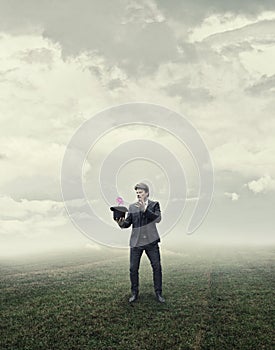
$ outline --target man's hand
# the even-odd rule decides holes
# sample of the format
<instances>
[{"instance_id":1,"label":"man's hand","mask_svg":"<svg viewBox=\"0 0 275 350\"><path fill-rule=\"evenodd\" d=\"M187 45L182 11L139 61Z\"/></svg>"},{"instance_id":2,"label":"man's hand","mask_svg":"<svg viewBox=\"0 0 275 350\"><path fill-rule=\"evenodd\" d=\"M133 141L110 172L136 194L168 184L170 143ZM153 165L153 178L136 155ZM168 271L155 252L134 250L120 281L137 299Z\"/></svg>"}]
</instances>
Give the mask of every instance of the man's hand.
<instances>
[{"instance_id":1,"label":"man's hand","mask_svg":"<svg viewBox=\"0 0 275 350\"><path fill-rule=\"evenodd\" d=\"M139 201L134 205L137 207L143 212L145 211L145 201L141 198L139 198Z\"/></svg>"},{"instance_id":2,"label":"man's hand","mask_svg":"<svg viewBox=\"0 0 275 350\"><path fill-rule=\"evenodd\" d=\"M121 217L118 219L116 219L116 221L120 227L120 223L121 225L125 220L125 218Z\"/></svg>"}]
</instances>

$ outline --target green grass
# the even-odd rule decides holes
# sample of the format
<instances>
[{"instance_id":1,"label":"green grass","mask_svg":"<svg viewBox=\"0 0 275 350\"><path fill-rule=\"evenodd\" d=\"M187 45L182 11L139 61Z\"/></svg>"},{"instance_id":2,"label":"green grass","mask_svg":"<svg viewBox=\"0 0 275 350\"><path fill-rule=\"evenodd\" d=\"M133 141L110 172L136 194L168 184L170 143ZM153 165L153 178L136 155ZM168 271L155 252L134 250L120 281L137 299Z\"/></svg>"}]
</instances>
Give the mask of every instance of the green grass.
<instances>
[{"instance_id":1,"label":"green grass","mask_svg":"<svg viewBox=\"0 0 275 350\"><path fill-rule=\"evenodd\" d=\"M162 254L163 278L163 294L166 299L166 304L159 304L155 299L152 281L151 267L145 253L142 258L140 272L140 299L131 306L128 302L130 291L128 254L120 252L115 255L108 253L96 252L73 254L67 256L53 257L49 260L17 261L1 261L1 331L0 348L17 350L30 349L142 349L243 349L272 349L273 343L274 316L272 310L274 295L274 274L271 250L240 251L234 252L213 248L209 255L202 250L192 251L186 255L178 255Z\"/></svg>"}]
</instances>

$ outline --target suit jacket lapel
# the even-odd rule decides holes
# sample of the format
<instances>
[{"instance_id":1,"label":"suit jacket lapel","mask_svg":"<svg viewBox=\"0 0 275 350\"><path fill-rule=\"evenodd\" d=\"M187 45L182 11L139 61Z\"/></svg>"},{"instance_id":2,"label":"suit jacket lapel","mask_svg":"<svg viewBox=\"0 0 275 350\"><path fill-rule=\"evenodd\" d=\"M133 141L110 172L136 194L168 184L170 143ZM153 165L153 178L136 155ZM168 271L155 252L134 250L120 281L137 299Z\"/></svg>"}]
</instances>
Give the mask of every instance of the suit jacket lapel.
<instances>
[{"instance_id":1,"label":"suit jacket lapel","mask_svg":"<svg viewBox=\"0 0 275 350\"><path fill-rule=\"evenodd\" d=\"M148 201L148 203L147 208L151 207L150 206L153 202L153 200L152 202L149 198Z\"/></svg>"}]
</instances>

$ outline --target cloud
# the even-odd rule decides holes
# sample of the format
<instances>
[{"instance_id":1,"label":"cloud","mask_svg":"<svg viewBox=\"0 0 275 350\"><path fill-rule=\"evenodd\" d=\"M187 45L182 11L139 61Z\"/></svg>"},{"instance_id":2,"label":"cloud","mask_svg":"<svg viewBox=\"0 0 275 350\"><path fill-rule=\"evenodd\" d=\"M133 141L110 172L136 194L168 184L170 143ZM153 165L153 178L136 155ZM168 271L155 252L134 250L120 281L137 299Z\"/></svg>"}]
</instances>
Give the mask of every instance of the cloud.
<instances>
[{"instance_id":1,"label":"cloud","mask_svg":"<svg viewBox=\"0 0 275 350\"><path fill-rule=\"evenodd\" d=\"M264 75L255 83L251 86L246 89L248 92L255 96L258 96L262 94L264 95L269 94L273 96L274 96L275 90L275 74L270 77L268 77L265 75Z\"/></svg>"},{"instance_id":2,"label":"cloud","mask_svg":"<svg viewBox=\"0 0 275 350\"><path fill-rule=\"evenodd\" d=\"M227 197L231 198L232 201L237 201L239 199L240 195L234 192L233 193L227 192L226 192L223 194Z\"/></svg>"},{"instance_id":3,"label":"cloud","mask_svg":"<svg viewBox=\"0 0 275 350\"><path fill-rule=\"evenodd\" d=\"M217 0L213 1L186 1L174 0L169 2L149 0L145 1L121 0L106 3L100 0L80 0L60 1L56 7L44 0L40 1L39 6L35 0L27 0L28 6L23 1L19 4L13 1L0 3L2 16L0 27L5 32L14 34L19 32L27 34L31 32L40 34L61 46L63 57L76 57L84 52L88 52L92 55L97 54L104 57L111 66L116 65L126 71L128 75L133 76L155 72L161 63L178 59L178 39L187 38L190 32L195 30L210 34L207 24L218 25L224 30L230 28L235 28L238 23L251 23L251 21L273 18L270 12L275 9L273 1L263 1L259 4L256 0L250 1L249 4L237 2L226 3ZM34 56L35 61L40 54L36 52ZM225 22L232 24L226 27ZM179 37L179 31L183 34Z\"/></svg>"},{"instance_id":4,"label":"cloud","mask_svg":"<svg viewBox=\"0 0 275 350\"><path fill-rule=\"evenodd\" d=\"M28 200L24 199L17 201L8 196L2 196L0 199L1 212L0 219L0 233L1 243L0 250L1 256L35 253L50 251L57 249L61 250L70 248L82 247L87 241L81 233L77 231L71 223L64 208L64 203L51 200Z\"/></svg>"},{"instance_id":5,"label":"cloud","mask_svg":"<svg viewBox=\"0 0 275 350\"><path fill-rule=\"evenodd\" d=\"M271 139L264 142L264 140L258 140L253 138L250 140L237 142L235 141L227 142L222 145L217 147L212 153L212 157L216 171L222 171L229 170L241 174L246 177L253 176L258 176L264 172L262 171L270 171L270 173L275 175L275 167L271 159L274 152L275 144Z\"/></svg>"},{"instance_id":6,"label":"cloud","mask_svg":"<svg viewBox=\"0 0 275 350\"><path fill-rule=\"evenodd\" d=\"M22 221L27 220L34 216L39 217L44 217L48 216L52 217L61 216L63 217L65 213L64 206L63 202L58 202L50 200L32 200L22 199L17 201L12 198L8 196L2 196L0 199L1 212L0 217L3 220L15 220L17 219Z\"/></svg>"},{"instance_id":7,"label":"cloud","mask_svg":"<svg viewBox=\"0 0 275 350\"><path fill-rule=\"evenodd\" d=\"M254 193L256 194L261 193L266 193L271 191L275 191L275 179L273 178L269 175L264 175L266 176L263 176L257 180L253 180L244 185L246 187Z\"/></svg>"},{"instance_id":8,"label":"cloud","mask_svg":"<svg viewBox=\"0 0 275 350\"><path fill-rule=\"evenodd\" d=\"M275 12L273 12L273 19L265 20L259 20L251 24L248 24L236 29L234 29L211 35L205 38L202 43L206 44L219 54L225 59L230 60L234 59L236 64L238 61L249 74L251 79L257 80L262 74L270 75L274 74L274 67L272 58L275 51L274 46L275 42L274 37L272 34L275 29Z\"/></svg>"},{"instance_id":9,"label":"cloud","mask_svg":"<svg viewBox=\"0 0 275 350\"><path fill-rule=\"evenodd\" d=\"M198 104L198 103L202 104L207 103L207 102L212 100L213 97L211 95L208 89L201 87L199 87L193 88L189 86L189 82L186 81L186 79L180 79L179 81L175 82L174 82L166 87L165 88L168 94L172 96L176 96L180 97L183 101L188 101L189 103Z\"/></svg>"},{"instance_id":10,"label":"cloud","mask_svg":"<svg viewBox=\"0 0 275 350\"><path fill-rule=\"evenodd\" d=\"M216 52L206 45L187 45L191 51L190 56L196 55L196 61L183 59L175 62L168 61L161 64L154 75L145 74L136 79L132 79L119 67L110 67L104 57L83 53L72 59L63 60L60 46L38 35L20 36L3 35L2 40L3 46L8 48L3 63L9 78L5 85L5 98L2 102L1 109L3 115L1 132L3 137L0 141L2 153L7 155L4 172L1 177L0 190L16 199L24 198L33 199L51 199L60 200L59 177L59 168L66 144L76 128L96 111L111 104L144 99L170 107L188 116L202 134L210 149L217 171L232 170L250 176L262 175L264 165L268 163L268 171L273 175L274 169L272 158L275 146L270 126L273 109L271 97L264 96L262 100L257 100L246 92L243 87L254 82L242 66L234 62L226 61ZM51 51L50 62L40 62L41 50ZM39 54L31 64L26 60L26 52L30 52L31 58L36 50ZM20 117L21 128L15 128L13 121ZM257 130L261 130L263 137L259 138ZM36 88L22 87L25 83ZM13 82L13 90L8 88ZM263 104L266 109L263 116ZM108 88L113 84L113 89Z\"/></svg>"},{"instance_id":11,"label":"cloud","mask_svg":"<svg viewBox=\"0 0 275 350\"><path fill-rule=\"evenodd\" d=\"M12 1L0 1L0 52L1 56L0 79L2 97L0 101L0 162L1 166L0 189L5 209L2 219L6 233L23 235L27 232L54 237L54 229L64 238L67 228L72 229L70 221L66 221L62 209L53 209L54 203L61 203L60 183L60 166L66 145L80 124L100 111L113 105L134 101L145 101L162 105L180 113L190 121L202 136L209 150L222 199L220 205L221 215L228 207L246 206L245 196L233 206L228 199L237 200L238 193L225 191L246 183L249 190L260 188L261 180L255 180L257 184L251 184L251 179L261 179L265 172L275 179L274 151L274 90L274 12L267 12L275 9L274 1L227 2L223 1L137 1L124 0L112 2L80 0L60 1L54 7L50 2L29 0L20 2ZM84 185L99 199L102 193L93 186L98 177L90 175L100 168L101 161L110 151L110 139L112 145L135 138L157 139L152 136L162 136L158 140L182 160L188 171L193 163L187 158L182 146L162 130L137 130L133 127L106 136L105 143L100 139L94 149L94 158L86 164L85 175L88 179ZM124 197L128 199L128 183L137 179L134 169L130 175L125 171L120 174L119 182ZM164 195L169 185L156 178ZM107 217L105 204L100 207L99 203L95 208ZM196 200L197 192L188 194L188 201ZM80 214L83 203L75 202ZM154 178L149 172L144 176L150 180ZM262 192L267 191L268 186L262 184ZM176 173L174 181L182 181ZM248 213L259 211L257 206ZM105 121L101 120L99 125L104 126ZM191 177L195 181L195 169ZM252 196L256 202L260 196ZM244 220L244 231L248 221Z\"/></svg>"},{"instance_id":12,"label":"cloud","mask_svg":"<svg viewBox=\"0 0 275 350\"><path fill-rule=\"evenodd\" d=\"M176 48L173 32L164 20L164 18L155 1L136 1L120 0L108 3L98 0L91 1L87 0L70 0L69 2L61 1L54 8L45 1L40 2L39 7L35 1L29 1L27 12L26 6L7 4L3 6L1 13L3 18L2 29L13 33L17 30L27 31L31 26L52 42L59 43L62 48L63 57L75 57L84 52L95 53L105 57L111 66L119 64L128 74L134 75L148 71L154 72L159 63L175 56ZM157 39L161 37L161 42ZM62 21L59 20L62 15Z\"/></svg>"},{"instance_id":13,"label":"cloud","mask_svg":"<svg viewBox=\"0 0 275 350\"><path fill-rule=\"evenodd\" d=\"M57 198L60 197L59 180L60 166L65 147L55 143L49 143L43 141L25 137L2 137L0 140L0 148L5 151L6 157L0 161L3 165L3 170L0 179L0 192L10 194L18 199L23 198L30 198L44 199L50 196Z\"/></svg>"},{"instance_id":14,"label":"cloud","mask_svg":"<svg viewBox=\"0 0 275 350\"><path fill-rule=\"evenodd\" d=\"M255 16L247 16L244 14L235 14L232 12L228 12L220 14L213 14L205 18L201 24L193 28L189 36L189 42L201 41L207 38L213 38L212 35L219 35L223 34L230 33L235 30L239 30L249 25L264 21L271 20L275 19L275 11L264 11Z\"/></svg>"},{"instance_id":15,"label":"cloud","mask_svg":"<svg viewBox=\"0 0 275 350\"><path fill-rule=\"evenodd\" d=\"M5 123L5 128L0 128L0 136L22 136L32 138L36 138L53 141L58 139L61 144L67 142L68 137L85 117L104 107L110 96L109 90L104 87L96 74L88 68L96 64L101 70L105 70L105 76L108 72L111 79L121 78L113 66L111 73L104 65L104 61L97 56L89 56L89 64L87 64L87 55L83 54L74 59L63 60L60 46L38 34L22 35L16 35L2 34L0 38L1 69L4 76L4 85L0 107L1 115L1 124ZM20 128L14 128L14 122L20 117Z\"/></svg>"},{"instance_id":16,"label":"cloud","mask_svg":"<svg viewBox=\"0 0 275 350\"><path fill-rule=\"evenodd\" d=\"M250 41L263 42L265 43L268 39L268 42L274 42L274 38L272 32L274 28L275 22L275 18L268 20L260 20L250 24L247 24L238 28L226 31L219 33L213 34L205 38L204 41L211 45L221 46L243 41L245 39ZM275 12L273 16L275 17Z\"/></svg>"},{"instance_id":17,"label":"cloud","mask_svg":"<svg viewBox=\"0 0 275 350\"><path fill-rule=\"evenodd\" d=\"M163 0L159 0L158 3L160 9L166 18L173 18L175 21L187 23L189 27L194 27L199 25L207 18L213 15L219 17L235 17L242 16L254 19L263 12L271 11L275 11L275 6L272 0L259 1L255 0L248 1L239 1L237 0L233 1L207 0L198 0L195 2L191 0L186 1L176 0L167 1Z\"/></svg>"},{"instance_id":18,"label":"cloud","mask_svg":"<svg viewBox=\"0 0 275 350\"><path fill-rule=\"evenodd\" d=\"M141 0L139 1L135 0L131 0L133 1L128 1L128 3L126 7L126 11L124 19L122 21L123 24L134 22L142 24L147 23L153 23L157 22L157 23L165 21L165 18L162 13L159 9L156 2L152 0Z\"/></svg>"},{"instance_id":19,"label":"cloud","mask_svg":"<svg viewBox=\"0 0 275 350\"><path fill-rule=\"evenodd\" d=\"M3 153L0 153L0 160L3 160L7 158L7 155Z\"/></svg>"}]
</instances>

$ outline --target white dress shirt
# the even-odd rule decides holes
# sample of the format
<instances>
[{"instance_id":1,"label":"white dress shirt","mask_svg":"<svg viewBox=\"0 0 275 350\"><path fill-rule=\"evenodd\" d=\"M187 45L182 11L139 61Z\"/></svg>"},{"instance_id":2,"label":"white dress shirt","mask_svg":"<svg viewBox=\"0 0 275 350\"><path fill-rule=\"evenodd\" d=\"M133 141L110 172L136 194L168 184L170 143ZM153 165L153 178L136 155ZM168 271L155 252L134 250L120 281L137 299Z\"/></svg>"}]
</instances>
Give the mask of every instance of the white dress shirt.
<instances>
[{"instance_id":1,"label":"white dress shirt","mask_svg":"<svg viewBox=\"0 0 275 350\"><path fill-rule=\"evenodd\" d=\"M145 206L143 207L145 207L144 211L146 211L148 204L148 198L145 202Z\"/></svg>"}]
</instances>

